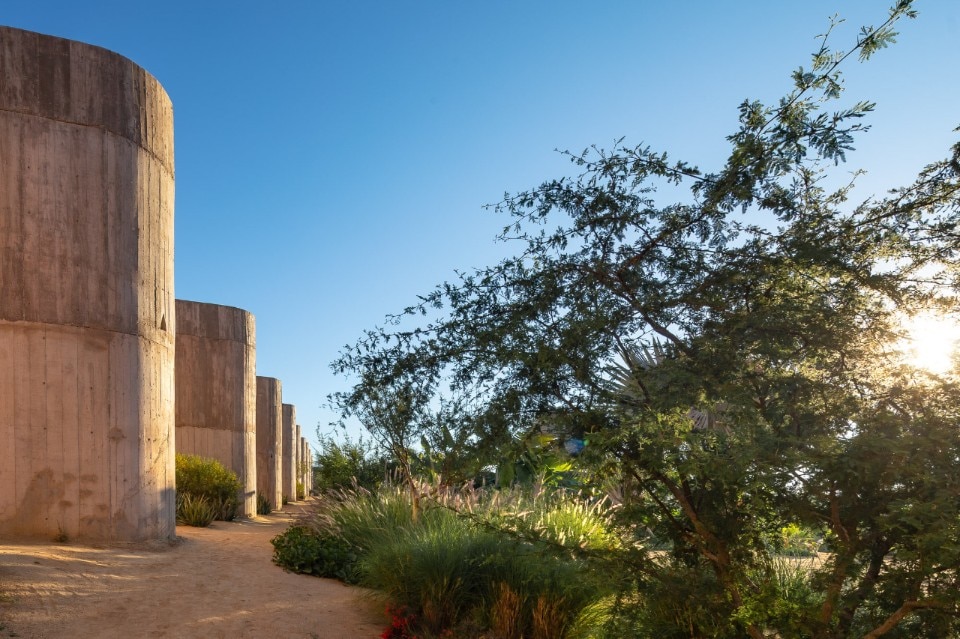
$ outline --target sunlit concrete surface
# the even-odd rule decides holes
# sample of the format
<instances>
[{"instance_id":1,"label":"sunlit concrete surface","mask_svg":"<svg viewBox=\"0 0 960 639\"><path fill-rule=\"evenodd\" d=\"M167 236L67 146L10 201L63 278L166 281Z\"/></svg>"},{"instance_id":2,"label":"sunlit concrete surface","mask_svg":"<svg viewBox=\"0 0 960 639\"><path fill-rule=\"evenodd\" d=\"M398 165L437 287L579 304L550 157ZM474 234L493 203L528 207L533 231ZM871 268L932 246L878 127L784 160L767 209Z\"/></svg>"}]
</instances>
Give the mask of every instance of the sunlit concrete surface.
<instances>
[{"instance_id":1,"label":"sunlit concrete surface","mask_svg":"<svg viewBox=\"0 0 960 639\"><path fill-rule=\"evenodd\" d=\"M282 507L282 387L280 380L268 377L256 376L256 443L257 490L268 500L273 511Z\"/></svg>"},{"instance_id":2,"label":"sunlit concrete surface","mask_svg":"<svg viewBox=\"0 0 960 639\"><path fill-rule=\"evenodd\" d=\"M216 459L236 473L243 486L242 516L256 515L256 348L254 315L244 310L215 304L176 300L176 452Z\"/></svg>"},{"instance_id":3,"label":"sunlit concrete surface","mask_svg":"<svg viewBox=\"0 0 960 639\"><path fill-rule=\"evenodd\" d=\"M167 538L174 534L174 280L173 257L174 182L172 104L157 80L127 59L99 47L0 26L0 535L15 537L139 540Z\"/></svg>"}]
</instances>

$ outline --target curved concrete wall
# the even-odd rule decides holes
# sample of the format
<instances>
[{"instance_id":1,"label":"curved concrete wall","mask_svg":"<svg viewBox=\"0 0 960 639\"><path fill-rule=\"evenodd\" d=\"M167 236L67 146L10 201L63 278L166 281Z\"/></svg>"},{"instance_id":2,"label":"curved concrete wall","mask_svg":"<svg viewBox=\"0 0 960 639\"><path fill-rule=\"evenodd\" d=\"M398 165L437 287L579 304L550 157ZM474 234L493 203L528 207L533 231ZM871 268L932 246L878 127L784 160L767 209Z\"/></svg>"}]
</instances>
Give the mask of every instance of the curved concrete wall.
<instances>
[{"instance_id":1,"label":"curved concrete wall","mask_svg":"<svg viewBox=\"0 0 960 639\"><path fill-rule=\"evenodd\" d=\"M291 404L283 404L282 441L282 494L285 499L292 501L296 499L296 458L294 446L296 415L296 407Z\"/></svg>"},{"instance_id":2,"label":"curved concrete wall","mask_svg":"<svg viewBox=\"0 0 960 639\"><path fill-rule=\"evenodd\" d=\"M307 477L306 490L308 496L313 492L313 459L312 448L307 442L306 449Z\"/></svg>"},{"instance_id":3,"label":"curved concrete wall","mask_svg":"<svg viewBox=\"0 0 960 639\"><path fill-rule=\"evenodd\" d=\"M42 537L65 534L73 538L119 540L163 539L174 535L174 320L173 221L174 187L172 105L161 85L144 70L117 54L85 44L0 26L0 535Z\"/></svg>"},{"instance_id":4,"label":"curved concrete wall","mask_svg":"<svg viewBox=\"0 0 960 639\"><path fill-rule=\"evenodd\" d=\"M269 501L272 510L282 508L282 389L280 380L273 378L256 376L256 457L257 491Z\"/></svg>"},{"instance_id":5,"label":"curved concrete wall","mask_svg":"<svg viewBox=\"0 0 960 639\"><path fill-rule=\"evenodd\" d=\"M306 467L307 469L307 444L305 438L301 437L300 441L299 472L299 478L298 480L302 485L305 497L308 493L308 485Z\"/></svg>"},{"instance_id":6,"label":"curved concrete wall","mask_svg":"<svg viewBox=\"0 0 960 639\"><path fill-rule=\"evenodd\" d=\"M255 320L252 314L241 309L213 304L176 300L176 451L216 459L235 472L243 485L242 514L248 516L256 515L256 425Z\"/></svg>"},{"instance_id":7,"label":"curved concrete wall","mask_svg":"<svg viewBox=\"0 0 960 639\"><path fill-rule=\"evenodd\" d=\"M300 425L296 423L294 427L293 442L294 472L294 484L302 481L302 470L301 466L302 458L302 446ZM294 499L296 499L296 490L294 493Z\"/></svg>"}]
</instances>

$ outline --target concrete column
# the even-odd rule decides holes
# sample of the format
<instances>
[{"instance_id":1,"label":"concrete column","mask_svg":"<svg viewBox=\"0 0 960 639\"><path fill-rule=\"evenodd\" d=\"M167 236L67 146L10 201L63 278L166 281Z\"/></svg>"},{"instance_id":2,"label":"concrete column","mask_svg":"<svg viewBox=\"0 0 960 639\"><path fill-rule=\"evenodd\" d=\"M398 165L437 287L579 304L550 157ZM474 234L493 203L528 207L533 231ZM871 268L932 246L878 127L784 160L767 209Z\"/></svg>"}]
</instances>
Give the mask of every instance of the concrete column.
<instances>
[{"instance_id":1,"label":"concrete column","mask_svg":"<svg viewBox=\"0 0 960 639\"><path fill-rule=\"evenodd\" d=\"M306 471L306 439L301 436L299 440L300 448L300 460L298 468L298 480L303 487L305 497L306 495L307 488Z\"/></svg>"},{"instance_id":2,"label":"concrete column","mask_svg":"<svg viewBox=\"0 0 960 639\"><path fill-rule=\"evenodd\" d=\"M289 404L283 404L282 445L282 489L283 497L289 501L294 501L296 497L296 456L294 446L296 415L295 405Z\"/></svg>"},{"instance_id":3,"label":"concrete column","mask_svg":"<svg viewBox=\"0 0 960 639\"><path fill-rule=\"evenodd\" d=\"M300 424L295 424L292 444L293 442L293 454L295 458L294 463L294 483L301 482L301 469L302 449L300 444L301 440ZM294 492L294 498L297 496Z\"/></svg>"},{"instance_id":4,"label":"concrete column","mask_svg":"<svg viewBox=\"0 0 960 639\"><path fill-rule=\"evenodd\" d=\"M306 449L306 473L307 483L306 491L308 495L312 493L313 487L313 459L312 448L307 442Z\"/></svg>"},{"instance_id":5,"label":"concrete column","mask_svg":"<svg viewBox=\"0 0 960 639\"><path fill-rule=\"evenodd\" d=\"M256 429L255 318L250 312L231 307L176 299L176 451L216 459L236 473L242 484L241 511L242 516L256 515Z\"/></svg>"},{"instance_id":6,"label":"concrete column","mask_svg":"<svg viewBox=\"0 0 960 639\"><path fill-rule=\"evenodd\" d=\"M257 491L268 499L272 510L276 510L282 507L282 470L281 466L282 452L282 391L280 379L256 376L257 395L256 406L256 444Z\"/></svg>"},{"instance_id":7,"label":"concrete column","mask_svg":"<svg viewBox=\"0 0 960 639\"><path fill-rule=\"evenodd\" d=\"M174 473L174 379L175 329L173 252L174 180L172 104L155 78L127 59L100 47L0 26L0 536L132 541L170 538L175 532Z\"/></svg>"}]
</instances>

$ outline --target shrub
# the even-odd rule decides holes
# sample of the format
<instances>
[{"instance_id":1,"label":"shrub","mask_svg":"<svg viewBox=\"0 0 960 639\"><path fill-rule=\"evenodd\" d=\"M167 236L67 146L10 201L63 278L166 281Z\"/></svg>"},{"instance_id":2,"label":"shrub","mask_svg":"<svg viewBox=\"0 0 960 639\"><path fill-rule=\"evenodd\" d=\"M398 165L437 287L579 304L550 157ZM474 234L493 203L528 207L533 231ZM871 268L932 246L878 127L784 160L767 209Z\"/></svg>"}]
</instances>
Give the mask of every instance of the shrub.
<instances>
[{"instance_id":1,"label":"shrub","mask_svg":"<svg viewBox=\"0 0 960 639\"><path fill-rule=\"evenodd\" d=\"M821 545L820 538L810 529L792 523L780 528L780 537L777 541L776 548L780 554L796 557L809 557L816 556Z\"/></svg>"},{"instance_id":2,"label":"shrub","mask_svg":"<svg viewBox=\"0 0 960 639\"><path fill-rule=\"evenodd\" d=\"M213 510L215 519L230 521L235 518L240 504L239 494L243 487L235 473L223 466L219 461L194 455L176 454L176 486L178 497L189 495L194 498L205 498L209 506Z\"/></svg>"},{"instance_id":3,"label":"shrub","mask_svg":"<svg viewBox=\"0 0 960 639\"><path fill-rule=\"evenodd\" d=\"M320 436L320 449L316 454L317 465L312 471L314 475L314 484L317 491L321 492L328 489L349 488L354 485L373 490L383 482L386 464L384 459L377 457L374 445L362 437L353 442L347 435L340 441L331 436Z\"/></svg>"},{"instance_id":4,"label":"shrub","mask_svg":"<svg viewBox=\"0 0 960 639\"><path fill-rule=\"evenodd\" d=\"M451 490L434 484L416 488L386 484L373 493L358 487L327 492L308 525L312 535L301 529L282 541L295 543L304 572L311 572L313 562L321 562L318 540L341 539L356 556L359 582L383 592L394 610L405 610L406 627L439 637L446 631L465 638L491 630L497 638L593 636L610 614L598 605L611 591L608 578L604 584L589 563L574 556L583 549L605 549L617 544L602 504L591 502L576 494L514 490L499 492L471 489Z\"/></svg>"},{"instance_id":5,"label":"shrub","mask_svg":"<svg viewBox=\"0 0 960 639\"><path fill-rule=\"evenodd\" d=\"M296 481L296 499L301 500L305 499L305 491L303 483L300 481Z\"/></svg>"},{"instance_id":6,"label":"shrub","mask_svg":"<svg viewBox=\"0 0 960 639\"><path fill-rule=\"evenodd\" d=\"M270 502L268 498L264 495L258 492L257 491L256 498L256 506L258 515L266 515L270 514L272 510Z\"/></svg>"},{"instance_id":7,"label":"shrub","mask_svg":"<svg viewBox=\"0 0 960 639\"><path fill-rule=\"evenodd\" d=\"M176 519L178 524L199 527L207 527L215 518L216 512L206 497L201 495L195 495L188 493L178 494L176 500Z\"/></svg>"},{"instance_id":8,"label":"shrub","mask_svg":"<svg viewBox=\"0 0 960 639\"><path fill-rule=\"evenodd\" d=\"M365 552L413 526L415 518L413 504L407 489L391 484L372 492L361 487L329 491L319 504L312 525L316 528L338 534L350 541L360 552Z\"/></svg>"},{"instance_id":9,"label":"shrub","mask_svg":"<svg viewBox=\"0 0 960 639\"><path fill-rule=\"evenodd\" d=\"M364 583L386 594L389 601L413 610L422 625L428 630L436 633L452 626L478 605L479 578L483 573L483 565L489 555L496 551L497 540L492 533L482 531L470 522L447 510L431 509L422 514L416 524L384 537L364 554L361 563Z\"/></svg>"},{"instance_id":10,"label":"shrub","mask_svg":"<svg viewBox=\"0 0 960 639\"><path fill-rule=\"evenodd\" d=\"M296 525L271 540L274 550L273 560L280 566L293 572L338 579L346 583L355 584L359 582L357 567L357 555L354 548L342 538L335 535L319 532L306 526Z\"/></svg>"}]
</instances>

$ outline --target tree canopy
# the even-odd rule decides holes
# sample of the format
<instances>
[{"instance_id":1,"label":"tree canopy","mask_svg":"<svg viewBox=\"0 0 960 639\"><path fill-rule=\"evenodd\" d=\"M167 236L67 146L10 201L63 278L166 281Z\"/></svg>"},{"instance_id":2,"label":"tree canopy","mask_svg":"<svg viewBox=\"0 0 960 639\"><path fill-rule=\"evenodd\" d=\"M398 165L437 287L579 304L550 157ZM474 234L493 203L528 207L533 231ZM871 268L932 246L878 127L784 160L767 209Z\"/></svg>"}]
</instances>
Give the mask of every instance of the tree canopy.
<instances>
[{"instance_id":1,"label":"tree canopy","mask_svg":"<svg viewBox=\"0 0 960 639\"><path fill-rule=\"evenodd\" d=\"M499 239L519 245L515 256L443 284L342 352L333 369L356 377L355 387L332 398L346 420L357 415L373 433L407 446L414 434L431 438L433 449L483 464L494 463L529 433L545 432L589 442L580 456L596 484L617 497L629 549L619 563L630 568L624 582L641 595L691 600L683 619L658 618L649 609L633 631L659 637L835 637L946 637L958 632L960 588L960 397L956 372L936 375L909 366L896 347L904 317L926 309L957 316L960 144L888 193L852 203L853 182L836 186L836 175L875 105L865 102L842 106L841 68L854 56L864 60L894 41L896 22L915 15L911 0L899 0L878 27L864 27L849 50L833 51L827 32L809 67L793 72L794 90L773 106L744 100L725 165L710 172L642 145L566 153L579 173L509 196L492 208L509 219ZM829 556L811 570L815 595L797 601L771 589L775 574L770 539L787 523L822 531ZM669 542L669 559L652 560L651 539ZM665 186L688 196L664 206L656 190Z\"/></svg>"}]
</instances>

